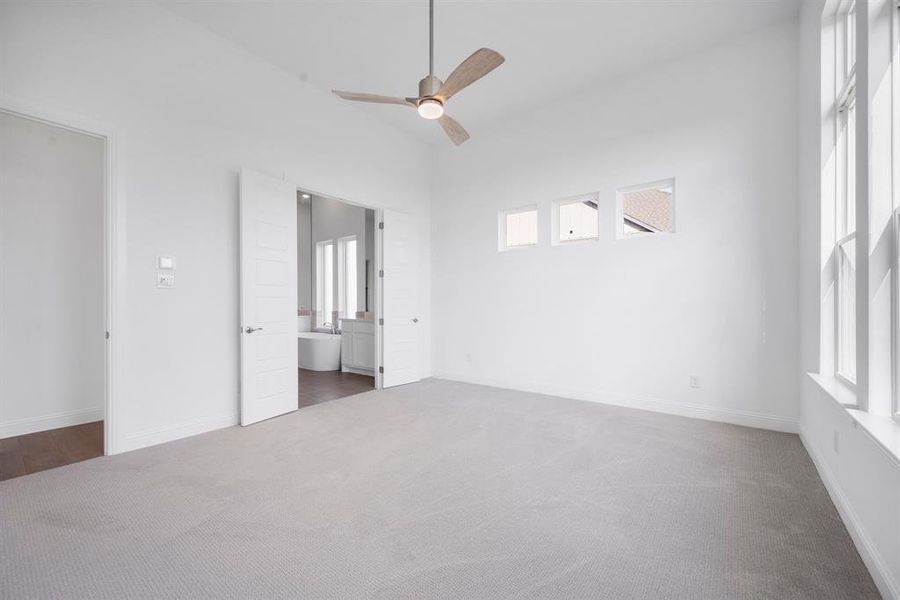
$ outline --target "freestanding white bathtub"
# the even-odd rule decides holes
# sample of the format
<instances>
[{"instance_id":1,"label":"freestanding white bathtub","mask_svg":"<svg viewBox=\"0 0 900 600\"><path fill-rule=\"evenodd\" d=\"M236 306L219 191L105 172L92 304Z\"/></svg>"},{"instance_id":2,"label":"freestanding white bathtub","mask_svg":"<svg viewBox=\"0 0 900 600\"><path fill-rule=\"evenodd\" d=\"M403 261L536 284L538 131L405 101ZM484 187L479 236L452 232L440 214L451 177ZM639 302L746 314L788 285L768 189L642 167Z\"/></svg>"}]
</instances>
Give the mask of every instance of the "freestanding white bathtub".
<instances>
[{"instance_id":1,"label":"freestanding white bathtub","mask_svg":"<svg viewBox=\"0 0 900 600\"><path fill-rule=\"evenodd\" d=\"M319 371L328 371L341 370L341 335L337 334L314 332L298 332L298 367L305 369Z\"/></svg>"}]
</instances>

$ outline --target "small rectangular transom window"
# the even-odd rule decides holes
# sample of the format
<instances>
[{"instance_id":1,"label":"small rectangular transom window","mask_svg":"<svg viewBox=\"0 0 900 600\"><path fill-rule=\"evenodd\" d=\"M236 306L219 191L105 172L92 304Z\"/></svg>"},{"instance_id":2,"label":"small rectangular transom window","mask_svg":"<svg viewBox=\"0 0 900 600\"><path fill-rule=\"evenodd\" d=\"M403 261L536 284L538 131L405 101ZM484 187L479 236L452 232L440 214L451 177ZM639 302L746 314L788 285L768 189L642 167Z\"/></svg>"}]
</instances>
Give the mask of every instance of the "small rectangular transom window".
<instances>
[{"instance_id":1,"label":"small rectangular transom window","mask_svg":"<svg viewBox=\"0 0 900 600\"><path fill-rule=\"evenodd\" d=\"M617 192L618 210L620 215L619 228L619 237L631 237L661 233L671 233L675 231L675 210L674 178L662 181L621 189Z\"/></svg>"},{"instance_id":2,"label":"small rectangular transom window","mask_svg":"<svg viewBox=\"0 0 900 600\"><path fill-rule=\"evenodd\" d=\"M553 244L557 244L569 242L598 239L599 231L598 194L592 194L584 196L555 201L553 205L553 213L552 217L553 225L552 238Z\"/></svg>"},{"instance_id":3,"label":"small rectangular transom window","mask_svg":"<svg viewBox=\"0 0 900 600\"><path fill-rule=\"evenodd\" d=\"M538 237L538 212L536 207L529 207L525 208L515 209L500 212L499 226L500 240L499 249L502 250L533 246L537 245Z\"/></svg>"}]
</instances>

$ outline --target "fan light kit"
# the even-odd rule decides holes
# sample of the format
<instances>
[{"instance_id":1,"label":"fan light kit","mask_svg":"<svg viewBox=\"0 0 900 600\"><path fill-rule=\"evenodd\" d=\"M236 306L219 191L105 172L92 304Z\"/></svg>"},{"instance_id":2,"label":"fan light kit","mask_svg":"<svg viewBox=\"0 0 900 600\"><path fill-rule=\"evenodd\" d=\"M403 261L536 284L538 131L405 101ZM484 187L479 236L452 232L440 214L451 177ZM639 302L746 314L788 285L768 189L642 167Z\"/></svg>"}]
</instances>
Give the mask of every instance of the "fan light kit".
<instances>
[{"instance_id":1,"label":"fan light kit","mask_svg":"<svg viewBox=\"0 0 900 600\"><path fill-rule=\"evenodd\" d=\"M480 48L459 65L444 82L434 76L433 61L434 41L433 28L434 0L429 0L429 74L419 82L417 97L395 97L333 90L334 94L346 100L363 102L402 105L417 109L420 116L429 120L437 120L453 143L459 145L469 139L469 134L458 122L445 113L445 105L451 97L487 74L504 62L504 57L497 52L487 48Z\"/></svg>"},{"instance_id":2,"label":"fan light kit","mask_svg":"<svg viewBox=\"0 0 900 600\"><path fill-rule=\"evenodd\" d=\"M417 108L419 115L426 119L432 120L440 118L445 113L441 102L435 99L424 99L419 103Z\"/></svg>"}]
</instances>

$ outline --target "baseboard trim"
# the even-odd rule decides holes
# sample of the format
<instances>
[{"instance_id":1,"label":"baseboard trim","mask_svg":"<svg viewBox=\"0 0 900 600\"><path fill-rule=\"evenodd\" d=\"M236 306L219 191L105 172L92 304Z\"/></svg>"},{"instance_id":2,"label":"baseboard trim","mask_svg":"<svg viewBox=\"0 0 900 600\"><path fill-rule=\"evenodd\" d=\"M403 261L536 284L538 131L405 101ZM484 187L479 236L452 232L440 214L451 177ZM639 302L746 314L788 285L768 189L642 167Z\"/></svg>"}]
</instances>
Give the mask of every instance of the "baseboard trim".
<instances>
[{"instance_id":1,"label":"baseboard trim","mask_svg":"<svg viewBox=\"0 0 900 600\"><path fill-rule=\"evenodd\" d=\"M341 371L365 376L369 376L374 377L374 370L365 369L361 369L347 366L342 366Z\"/></svg>"},{"instance_id":2,"label":"baseboard trim","mask_svg":"<svg viewBox=\"0 0 900 600\"><path fill-rule=\"evenodd\" d=\"M858 518L851 504L827 464L816 450L801 428L799 432L800 438L836 508L850 535L864 563L868 569L879 591L886 600L900 600L900 586L892 577L883 558L862 527Z\"/></svg>"},{"instance_id":3,"label":"baseboard trim","mask_svg":"<svg viewBox=\"0 0 900 600\"><path fill-rule=\"evenodd\" d=\"M224 413L222 414L199 418L188 422L141 431L123 436L123 442L118 451L126 452L172 441L228 427L238 425L238 413Z\"/></svg>"},{"instance_id":4,"label":"baseboard trim","mask_svg":"<svg viewBox=\"0 0 900 600\"><path fill-rule=\"evenodd\" d=\"M763 429L792 433L799 433L799 425L796 419L781 416L734 409L713 407L702 405L643 398L578 389L532 383L518 384L486 378L476 378L445 372L434 372L433 377L437 378L515 390L556 396L644 410Z\"/></svg>"},{"instance_id":5,"label":"baseboard trim","mask_svg":"<svg viewBox=\"0 0 900 600\"><path fill-rule=\"evenodd\" d=\"M104 417L104 408L95 408L81 409L21 419L0 423L0 439L1 439L54 429L98 421L102 421Z\"/></svg>"}]
</instances>

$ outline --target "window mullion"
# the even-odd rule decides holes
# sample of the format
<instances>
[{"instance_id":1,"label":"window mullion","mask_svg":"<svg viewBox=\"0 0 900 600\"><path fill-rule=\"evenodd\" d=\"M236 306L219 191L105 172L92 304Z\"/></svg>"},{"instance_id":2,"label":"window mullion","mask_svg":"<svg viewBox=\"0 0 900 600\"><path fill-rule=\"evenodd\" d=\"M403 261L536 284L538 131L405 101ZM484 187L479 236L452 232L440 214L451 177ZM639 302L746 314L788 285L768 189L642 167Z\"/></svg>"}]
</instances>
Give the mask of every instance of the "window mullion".
<instances>
[{"instance_id":1,"label":"window mullion","mask_svg":"<svg viewBox=\"0 0 900 600\"><path fill-rule=\"evenodd\" d=\"M848 242L856 238L856 230L850 233L837 240L835 244L838 248L844 245Z\"/></svg>"}]
</instances>

